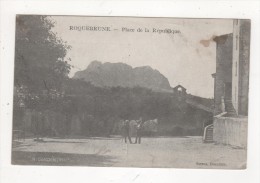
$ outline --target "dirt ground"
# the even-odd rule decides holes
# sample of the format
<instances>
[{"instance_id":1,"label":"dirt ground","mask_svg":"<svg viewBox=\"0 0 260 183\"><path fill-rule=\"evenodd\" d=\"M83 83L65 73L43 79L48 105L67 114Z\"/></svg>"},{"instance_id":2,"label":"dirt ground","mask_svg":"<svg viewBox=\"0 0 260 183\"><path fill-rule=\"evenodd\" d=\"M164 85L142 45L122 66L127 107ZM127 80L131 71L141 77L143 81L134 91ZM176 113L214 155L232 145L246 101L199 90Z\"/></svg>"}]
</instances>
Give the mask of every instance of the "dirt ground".
<instances>
[{"instance_id":1,"label":"dirt ground","mask_svg":"<svg viewBox=\"0 0 260 183\"><path fill-rule=\"evenodd\" d=\"M12 164L33 165L58 165L95 166L122 167L145 167L176 168L205 168L210 169L214 168L221 169L242 169L246 168L246 150L218 144L202 142L202 137L176 137L172 138L168 137L146 138L142 138L142 144L126 144L121 137L105 138L98 138L70 139L44 138L42 142L37 142L32 139L21 140L13 143L12 160Z\"/></svg>"}]
</instances>

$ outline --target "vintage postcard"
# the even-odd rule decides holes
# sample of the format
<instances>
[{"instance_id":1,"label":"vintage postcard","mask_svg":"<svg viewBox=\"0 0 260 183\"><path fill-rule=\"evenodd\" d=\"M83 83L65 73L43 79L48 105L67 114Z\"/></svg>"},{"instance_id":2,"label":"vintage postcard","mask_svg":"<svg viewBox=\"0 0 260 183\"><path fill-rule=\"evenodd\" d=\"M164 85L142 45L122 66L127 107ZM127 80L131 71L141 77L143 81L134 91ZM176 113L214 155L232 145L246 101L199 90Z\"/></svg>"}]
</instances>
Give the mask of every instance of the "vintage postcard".
<instances>
[{"instance_id":1,"label":"vintage postcard","mask_svg":"<svg viewBox=\"0 0 260 183\"><path fill-rule=\"evenodd\" d=\"M92 166L99 167L183 168L204 169L245 169L247 164L247 139L250 39L250 19L214 19L114 17L18 15L16 19L14 87L12 142L12 165L19 165Z\"/></svg>"}]
</instances>

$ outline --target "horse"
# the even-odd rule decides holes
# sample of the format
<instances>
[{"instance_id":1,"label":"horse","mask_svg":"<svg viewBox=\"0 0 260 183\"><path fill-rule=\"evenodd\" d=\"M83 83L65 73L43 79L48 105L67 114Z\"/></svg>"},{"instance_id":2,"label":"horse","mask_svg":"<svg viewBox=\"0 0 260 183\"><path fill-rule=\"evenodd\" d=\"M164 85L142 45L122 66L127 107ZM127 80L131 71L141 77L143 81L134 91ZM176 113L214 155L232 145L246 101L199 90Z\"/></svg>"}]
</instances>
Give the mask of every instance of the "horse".
<instances>
[{"instance_id":1,"label":"horse","mask_svg":"<svg viewBox=\"0 0 260 183\"><path fill-rule=\"evenodd\" d=\"M143 123L143 132L150 133L156 133L158 130L158 119L154 119L152 120L148 120Z\"/></svg>"}]
</instances>

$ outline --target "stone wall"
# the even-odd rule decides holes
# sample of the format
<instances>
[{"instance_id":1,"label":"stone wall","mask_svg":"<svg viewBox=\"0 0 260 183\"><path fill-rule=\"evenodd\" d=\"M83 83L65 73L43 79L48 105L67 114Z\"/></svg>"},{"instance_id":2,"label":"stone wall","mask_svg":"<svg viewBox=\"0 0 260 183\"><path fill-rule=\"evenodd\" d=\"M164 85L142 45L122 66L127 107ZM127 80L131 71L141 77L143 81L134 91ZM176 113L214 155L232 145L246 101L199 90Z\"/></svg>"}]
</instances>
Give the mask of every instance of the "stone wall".
<instances>
[{"instance_id":1,"label":"stone wall","mask_svg":"<svg viewBox=\"0 0 260 183\"><path fill-rule=\"evenodd\" d=\"M224 117L223 115L219 115L214 117L213 124L214 128L213 129L213 141L217 143L235 146L243 148L247 148L247 130L248 118L246 117L236 117L238 118Z\"/></svg>"}]
</instances>

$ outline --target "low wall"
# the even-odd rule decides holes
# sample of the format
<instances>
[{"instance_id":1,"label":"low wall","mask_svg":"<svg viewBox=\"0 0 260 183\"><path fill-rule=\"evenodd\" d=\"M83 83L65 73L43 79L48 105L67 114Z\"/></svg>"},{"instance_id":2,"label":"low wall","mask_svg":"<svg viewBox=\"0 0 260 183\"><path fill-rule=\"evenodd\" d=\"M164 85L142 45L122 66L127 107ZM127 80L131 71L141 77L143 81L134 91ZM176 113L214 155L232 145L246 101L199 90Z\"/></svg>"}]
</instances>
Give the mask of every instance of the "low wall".
<instances>
[{"instance_id":1,"label":"low wall","mask_svg":"<svg viewBox=\"0 0 260 183\"><path fill-rule=\"evenodd\" d=\"M47 110L40 112L33 110L29 109L25 109L22 116L18 119L19 121L15 123L21 124L18 126L18 130L20 130L24 131L28 136L28 134L51 135L57 136L65 133L66 129L65 122L66 124L66 118L63 114Z\"/></svg>"},{"instance_id":2,"label":"low wall","mask_svg":"<svg viewBox=\"0 0 260 183\"><path fill-rule=\"evenodd\" d=\"M221 116L216 116L214 117L213 126L214 124L213 133L213 142L229 145L245 148L247 147L247 130L248 118L246 117L240 117L234 118L228 117L224 117L220 115Z\"/></svg>"}]
</instances>

